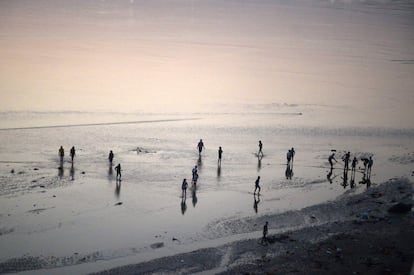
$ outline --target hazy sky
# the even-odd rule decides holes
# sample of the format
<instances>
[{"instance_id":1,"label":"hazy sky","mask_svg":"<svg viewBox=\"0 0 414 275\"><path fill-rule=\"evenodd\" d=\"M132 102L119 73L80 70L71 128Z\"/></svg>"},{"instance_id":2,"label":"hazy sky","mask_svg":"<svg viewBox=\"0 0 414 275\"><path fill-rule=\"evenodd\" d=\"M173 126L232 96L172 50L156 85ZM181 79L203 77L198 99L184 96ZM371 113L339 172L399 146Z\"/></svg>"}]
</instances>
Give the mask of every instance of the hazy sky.
<instances>
[{"instance_id":1,"label":"hazy sky","mask_svg":"<svg viewBox=\"0 0 414 275\"><path fill-rule=\"evenodd\" d=\"M67 110L182 111L203 110L217 103L256 103L277 102L348 105L352 103L368 108L384 108L395 118L413 116L414 91L414 5L407 1L343 1L213 0L109 0L2 0L0 4L0 110Z\"/></svg>"}]
</instances>

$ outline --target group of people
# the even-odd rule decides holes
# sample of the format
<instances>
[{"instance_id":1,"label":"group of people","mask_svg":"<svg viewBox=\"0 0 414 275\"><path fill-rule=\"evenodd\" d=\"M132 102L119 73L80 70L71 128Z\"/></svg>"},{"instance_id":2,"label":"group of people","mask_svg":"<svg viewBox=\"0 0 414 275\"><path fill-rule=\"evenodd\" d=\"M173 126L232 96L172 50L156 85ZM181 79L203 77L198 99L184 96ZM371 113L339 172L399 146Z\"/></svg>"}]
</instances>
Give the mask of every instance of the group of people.
<instances>
[{"instance_id":1,"label":"group of people","mask_svg":"<svg viewBox=\"0 0 414 275\"><path fill-rule=\"evenodd\" d=\"M59 154L61 163L63 163L64 156L65 154L63 146L60 146L58 154ZM73 163L75 155L75 147L73 146L70 150L70 155L72 164L73 166Z\"/></svg>"},{"instance_id":2,"label":"group of people","mask_svg":"<svg viewBox=\"0 0 414 275\"><path fill-rule=\"evenodd\" d=\"M343 183L344 189L348 185L347 183L348 179L349 163L351 163L351 174L350 185L352 189L355 185L355 179L356 167L358 163L358 159L355 155L351 162L351 154L349 151L342 156L342 160L344 163L343 175L342 180L343 178ZM368 158L364 157L360 159L362 160L364 166L363 175L362 181L359 183L367 184L368 187L370 183L371 172L373 164L372 155ZM330 165L330 170L327 176L328 180L332 183L332 177L331 179L334 164L333 161L338 162L335 158L335 153L333 153L328 157L328 161Z\"/></svg>"}]
</instances>

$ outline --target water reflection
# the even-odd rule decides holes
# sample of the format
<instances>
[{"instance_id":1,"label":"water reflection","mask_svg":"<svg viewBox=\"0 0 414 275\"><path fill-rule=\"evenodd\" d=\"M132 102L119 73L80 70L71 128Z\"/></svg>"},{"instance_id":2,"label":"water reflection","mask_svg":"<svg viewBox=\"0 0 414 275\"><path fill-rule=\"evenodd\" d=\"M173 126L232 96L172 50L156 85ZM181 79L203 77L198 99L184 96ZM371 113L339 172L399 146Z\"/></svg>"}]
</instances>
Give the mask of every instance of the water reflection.
<instances>
[{"instance_id":1,"label":"water reflection","mask_svg":"<svg viewBox=\"0 0 414 275\"><path fill-rule=\"evenodd\" d=\"M260 155L258 158L257 171L259 172L260 171L262 166L261 162L262 158Z\"/></svg>"},{"instance_id":2,"label":"water reflection","mask_svg":"<svg viewBox=\"0 0 414 275\"><path fill-rule=\"evenodd\" d=\"M186 197L183 197L181 201L180 207L181 205L181 211L182 215L184 215L187 209L186 201Z\"/></svg>"},{"instance_id":3,"label":"water reflection","mask_svg":"<svg viewBox=\"0 0 414 275\"><path fill-rule=\"evenodd\" d=\"M118 200L120 198L121 186L121 180L119 179L116 180L115 195Z\"/></svg>"},{"instance_id":4,"label":"water reflection","mask_svg":"<svg viewBox=\"0 0 414 275\"><path fill-rule=\"evenodd\" d=\"M289 164L287 164L285 172L286 179L290 179L291 180L293 176L293 164L292 166Z\"/></svg>"},{"instance_id":5,"label":"water reflection","mask_svg":"<svg viewBox=\"0 0 414 275\"><path fill-rule=\"evenodd\" d=\"M260 201L260 194L257 194L257 197L256 194L254 194L254 204L253 206L255 213L258 213L258 205Z\"/></svg>"},{"instance_id":6,"label":"water reflection","mask_svg":"<svg viewBox=\"0 0 414 275\"><path fill-rule=\"evenodd\" d=\"M62 164L59 168L58 166L58 177L61 179L62 178L64 174L64 169Z\"/></svg>"},{"instance_id":7,"label":"water reflection","mask_svg":"<svg viewBox=\"0 0 414 275\"><path fill-rule=\"evenodd\" d=\"M70 177L72 181L74 180L75 170L73 164L72 165L70 169Z\"/></svg>"},{"instance_id":8,"label":"water reflection","mask_svg":"<svg viewBox=\"0 0 414 275\"><path fill-rule=\"evenodd\" d=\"M198 201L197 195L196 192L196 186L193 186L192 191L192 201L193 207L195 207Z\"/></svg>"}]
</instances>

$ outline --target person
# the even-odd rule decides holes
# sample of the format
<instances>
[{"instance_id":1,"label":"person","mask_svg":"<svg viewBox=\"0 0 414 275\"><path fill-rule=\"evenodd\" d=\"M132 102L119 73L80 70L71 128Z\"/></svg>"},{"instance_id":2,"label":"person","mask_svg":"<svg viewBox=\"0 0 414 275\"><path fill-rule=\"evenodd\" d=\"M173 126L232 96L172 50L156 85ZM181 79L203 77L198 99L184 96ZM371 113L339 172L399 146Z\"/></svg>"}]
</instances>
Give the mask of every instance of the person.
<instances>
[{"instance_id":1,"label":"person","mask_svg":"<svg viewBox=\"0 0 414 275\"><path fill-rule=\"evenodd\" d=\"M218 164L221 165L222 154L223 152L221 145L218 150Z\"/></svg>"},{"instance_id":2,"label":"person","mask_svg":"<svg viewBox=\"0 0 414 275\"><path fill-rule=\"evenodd\" d=\"M187 181L184 177L184 179L182 183L182 194L183 198L186 197L186 192L188 185Z\"/></svg>"},{"instance_id":3,"label":"person","mask_svg":"<svg viewBox=\"0 0 414 275\"><path fill-rule=\"evenodd\" d=\"M370 156L368 162L368 171L367 169L368 178L370 178L371 174L371 170L373 165L373 161L372 156Z\"/></svg>"},{"instance_id":4,"label":"person","mask_svg":"<svg viewBox=\"0 0 414 275\"><path fill-rule=\"evenodd\" d=\"M202 140L201 138L197 146L199 151L199 155L201 155L202 150L204 147L204 145Z\"/></svg>"},{"instance_id":5,"label":"person","mask_svg":"<svg viewBox=\"0 0 414 275\"><path fill-rule=\"evenodd\" d=\"M108 158L111 165L112 165L113 160L114 156L113 152L114 151L110 150Z\"/></svg>"},{"instance_id":6,"label":"person","mask_svg":"<svg viewBox=\"0 0 414 275\"><path fill-rule=\"evenodd\" d=\"M64 150L62 146L61 146L59 150L59 155L61 159L62 160L63 160L64 154Z\"/></svg>"},{"instance_id":7,"label":"person","mask_svg":"<svg viewBox=\"0 0 414 275\"><path fill-rule=\"evenodd\" d=\"M291 153L292 165L293 163L294 158L295 154L295 151L293 147L291 149Z\"/></svg>"},{"instance_id":8,"label":"person","mask_svg":"<svg viewBox=\"0 0 414 275\"><path fill-rule=\"evenodd\" d=\"M262 244L268 242L267 236L268 232L268 221L266 221L264 226L263 229L263 236L261 242Z\"/></svg>"},{"instance_id":9,"label":"person","mask_svg":"<svg viewBox=\"0 0 414 275\"><path fill-rule=\"evenodd\" d=\"M354 157L352 161L351 166L352 169L351 170L355 171L357 163L358 163L358 161L356 157Z\"/></svg>"},{"instance_id":10,"label":"person","mask_svg":"<svg viewBox=\"0 0 414 275\"><path fill-rule=\"evenodd\" d=\"M361 158L362 163L363 161L364 169L364 174L365 174L367 169L367 165L369 161L369 159L367 158Z\"/></svg>"},{"instance_id":11,"label":"person","mask_svg":"<svg viewBox=\"0 0 414 275\"><path fill-rule=\"evenodd\" d=\"M198 173L195 173L193 177L193 181L194 185L196 185L198 180L198 176L199 178Z\"/></svg>"},{"instance_id":12,"label":"person","mask_svg":"<svg viewBox=\"0 0 414 275\"><path fill-rule=\"evenodd\" d=\"M115 169L117 173L116 178L119 179L117 178L121 179L121 167L120 162L115 168Z\"/></svg>"},{"instance_id":13,"label":"person","mask_svg":"<svg viewBox=\"0 0 414 275\"><path fill-rule=\"evenodd\" d=\"M330 164L332 170L333 168L333 162L331 161L335 160L336 163L337 161L335 158L335 153L333 153L329 156L328 160Z\"/></svg>"},{"instance_id":14,"label":"person","mask_svg":"<svg viewBox=\"0 0 414 275\"><path fill-rule=\"evenodd\" d=\"M343 157L342 159L344 162L344 170L348 170L349 169L350 153L351 152L347 152Z\"/></svg>"},{"instance_id":15,"label":"person","mask_svg":"<svg viewBox=\"0 0 414 275\"><path fill-rule=\"evenodd\" d=\"M260 182L260 177L259 175L255 182L255 188L254 193L255 195L257 188L259 190L258 193L259 195L261 188L259 184Z\"/></svg>"},{"instance_id":16,"label":"person","mask_svg":"<svg viewBox=\"0 0 414 275\"><path fill-rule=\"evenodd\" d=\"M262 147L263 149L263 145L260 139L259 142L258 146L259 146L258 156L263 156Z\"/></svg>"},{"instance_id":17,"label":"person","mask_svg":"<svg viewBox=\"0 0 414 275\"><path fill-rule=\"evenodd\" d=\"M288 150L287 155L287 165L289 165L292 157L292 153L291 150Z\"/></svg>"},{"instance_id":18,"label":"person","mask_svg":"<svg viewBox=\"0 0 414 275\"><path fill-rule=\"evenodd\" d=\"M196 164L192 170L192 178L194 181L195 174L198 174L198 168Z\"/></svg>"},{"instance_id":19,"label":"person","mask_svg":"<svg viewBox=\"0 0 414 275\"><path fill-rule=\"evenodd\" d=\"M75 153L75 147L73 146L70 150L70 153L72 164L74 159Z\"/></svg>"}]
</instances>

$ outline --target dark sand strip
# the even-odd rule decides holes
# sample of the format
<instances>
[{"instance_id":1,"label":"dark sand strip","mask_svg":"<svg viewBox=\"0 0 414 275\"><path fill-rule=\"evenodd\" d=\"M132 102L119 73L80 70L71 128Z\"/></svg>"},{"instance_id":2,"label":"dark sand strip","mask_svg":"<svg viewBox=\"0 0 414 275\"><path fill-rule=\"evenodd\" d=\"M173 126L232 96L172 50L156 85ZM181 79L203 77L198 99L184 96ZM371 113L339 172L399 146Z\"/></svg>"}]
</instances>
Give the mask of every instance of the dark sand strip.
<instances>
[{"instance_id":1,"label":"dark sand strip","mask_svg":"<svg viewBox=\"0 0 414 275\"><path fill-rule=\"evenodd\" d=\"M154 123L169 122L174 122L185 121L198 120L201 118L187 118L183 119L171 119L153 120L131 121L116 122L98 123L76 124L61 125L43 126L24 127L8 128L0 128L0 131L23 130L42 129L61 128L78 127L99 126L117 125L134 124Z\"/></svg>"}]
</instances>

